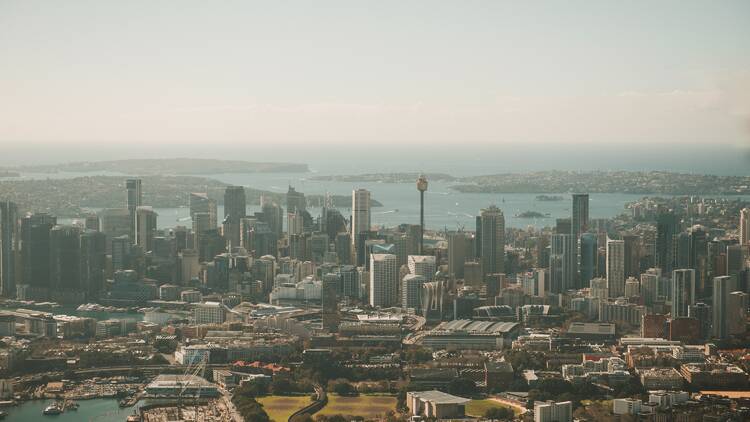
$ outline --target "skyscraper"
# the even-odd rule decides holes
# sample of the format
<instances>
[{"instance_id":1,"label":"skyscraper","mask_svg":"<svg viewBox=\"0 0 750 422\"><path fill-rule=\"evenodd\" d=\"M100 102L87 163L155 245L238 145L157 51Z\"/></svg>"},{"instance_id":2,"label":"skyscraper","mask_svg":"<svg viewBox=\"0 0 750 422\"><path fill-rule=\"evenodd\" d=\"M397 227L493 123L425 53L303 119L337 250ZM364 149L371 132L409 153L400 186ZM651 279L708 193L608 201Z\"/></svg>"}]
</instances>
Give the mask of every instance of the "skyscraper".
<instances>
[{"instance_id":1,"label":"skyscraper","mask_svg":"<svg viewBox=\"0 0 750 422\"><path fill-rule=\"evenodd\" d=\"M388 254L370 254L370 288L369 297L370 305L374 307L385 307L396 306L398 303L398 272L397 259L396 255Z\"/></svg>"},{"instance_id":2,"label":"skyscraper","mask_svg":"<svg viewBox=\"0 0 750 422\"><path fill-rule=\"evenodd\" d=\"M405 309L413 308L415 311L418 315L421 311L421 299L423 286L427 281L422 275L408 274L402 279L401 298L401 307Z\"/></svg>"},{"instance_id":3,"label":"skyscraper","mask_svg":"<svg viewBox=\"0 0 750 422\"><path fill-rule=\"evenodd\" d=\"M418 251L420 255L424 253L423 251L424 243L424 193L428 187L428 181L424 175L420 175L416 183L417 189L420 193L420 231Z\"/></svg>"},{"instance_id":4,"label":"skyscraper","mask_svg":"<svg viewBox=\"0 0 750 422\"><path fill-rule=\"evenodd\" d=\"M50 245L50 273L50 295L52 300L67 303L81 302L85 300L85 294L81 286L81 266L80 229L74 226L58 225L51 229L49 237Z\"/></svg>"},{"instance_id":5,"label":"skyscraper","mask_svg":"<svg viewBox=\"0 0 750 422\"><path fill-rule=\"evenodd\" d=\"M672 274L672 318L680 318L688 316L689 306L695 304L696 294L696 285L695 270L691 269L675 269Z\"/></svg>"},{"instance_id":6,"label":"skyscraper","mask_svg":"<svg viewBox=\"0 0 750 422\"><path fill-rule=\"evenodd\" d=\"M322 310L322 327L333 333L338 330L339 323L338 302L338 294L339 286L341 283L341 275L336 273L327 273L322 278L321 306Z\"/></svg>"},{"instance_id":7,"label":"skyscraper","mask_svg":"<svg viewBox=\"0 0 750 422\"><path fill-rule=\"evenodd\" d=\"M87 230L80 234L80 253L81 261L80 274L81 280L80 285L81 289L85 292L87 300L97 300L104 286L104 274L106 263L106 253L105 236L103 233L91 230Z\"/></svg>"},{"instance_id":8,"label":"skyscraper","mask_svg":"<svg viewBox=\"0 0 750 422\"><path fill-rule=\"evenodd\" d=\"M624 256L624 240L614 240L608 238L606 245L606 276L608 287L609 297L616 298L624 295L625 279Z\"/></svg>"},{"instance_id":9,"label":"skyscraper","mask_svg":"<svg viewBox=\"0 0 750 422\"><path fill-rule=\"evenodd\" d=\"M225 190L224 199L224 227L226 228L225 237L232 247L240 247L240 222L242 218L246 217L246 200L244 187L240 186L227 186Z\"/></svg>"},{"instance_id":10,"label":"skyscraper","mask_svg":"<svg viewBox=\"0 0 750 422\"><path fill-rule=\"evenodd\" d=\"M656 266L661 269L664 274L669 274L673 269L674 255L674 239L679 228L679 220L672 211L661 211L657 217L657 231L655 241L655 256Z\"/></svg>"},{"instance_id":11,"label":"skyscraper","mask_svg":"<svg viewBox=\"0 0 750 422\"><path fill-rule=\"evenodd\" d=\"M729 294L728 306L726 311L727 315L727 330L729 335L744 335L746 330L746 321L749 296L747 293L740 291L734 291Z\"/></svg>"},{"instance_id":12,"label":"skyscraper","mask_svg":"<svg viewBox=\"0 0 750 422\"><path fill-rule=\"evenodd\" d=\"M436 258L433 256L413 255L409 255L407 261L409 272L412 274L423 276L428 281L432 281L435 276L437 268Z\"/></svg>"},{"instance_id":13,"label":"skyscraper","mask_svg":"<svg viewBox=\"0 0 750 422\"><path fill-rule=\"evenodd\" d=\"M136 210L138 207L143 205L142 200L142 183L141 179L126 179L127 201L127 207L130 219L130 231L129 233L131 241L135 239L136 222Z\"/></svg>"},{"instance_id":14,"label":"skyscraper","mask_svg":"<svg viewBox=\"0 0 750 422\"><path fill-rule=\"evenodd\" d=\"M728 311L730 298L730 294L736 290L736 279L732 276L720 276L713 279L712 300L713 300L712 307L713 314L712 319L712 333L714 338L726 338L729 334L729 324L728 319L729 315Z\"/></svg>"},{"instance_id":15,"label":"skyscraper","mask_svg":"<svg viewBox=\"0 0 750 422\"><path fill-rule=\"evenodd\" d=\"M364 189L358 189L353 191L352 196L352 211L351 234L354 256L358 258L354 262L358 265L362 265L361 259L364 259L364 242L366 235L369 231L371 226L370 199L370 192Z\"/></svg>"},{"instance_id":16,"label":"skyscraper","mask_svg":"<svg viewBox=\"0 0 750 422\"><path fill-rule=\"evenodd\" d=\"M580 237L580 286L585 286L589 285L590 280L595 277L598 272L598 257L597 236L593 233L583 233Z\"/></svg>"},{"instance_id":17,"label":"skyscraper","mask_svg":"<svg viewBox=\"0 0 750 422\"><path fill-rule=\"evenodd\" d=\"M624 243L624 267L625 277L637 277L640 273L640 257L641 253L640 242L640 236L633 234L625 234L621 237Z\"/></svg>"},{"instance_id":18,"label":"skyscraper","mask_svg":"<svg viewBox=\"0 0 750 422\"><path fill-rule=\"evenodd\" d=\"M18 211L15 203L8 201L2 201L0 204L0 293L3 297L12 298L16 298L16 290L15 281L16 279L15 256L17 252L19 243L18 238Z\"/></svg>"},{"instance_id":19,"label":"skyscraper","mask_svg":"<svg viewBox=\"0 0 750 422\"><path fill-rule=\"evenodd\" d=\"M189 203L190 215L192 219L195 219L195 214L200 213L205 213L209 214L209 218L208 223L211 229L216 229L218 222L217 209L217 205L215 200L208 197L207 193L189 193Z\"/></svg>"},{"instance_id":20,"label":"skyscraper","mask_svg":"<svg viewBox=\"0 0 750 422\"><path fill-rule=\"evenodd\" d=\"M750 208L745 208L740 211L740 220L739 224L740 236L740 245L750 245Z\"/></svg>"},{"instance_id":21,"label":"skyscraper","mask_svg":"<svg viewBox=\"0 0 750 422\"><path fill-rule=\"evenodd\" d=\"M276 235L277 239L281 239L283 232L283 210L281 206L271 201L261 197L262 207L262 216L261 220L267 222L272 232Z\"/></svg>"},{"instance_id":22,"label":"skyscraper","mask_svg":"<svg viewBox=\"0 0 750 422\"><path fill-rule=\"evenodd\" d=\"M134 243L142 248L144 252L152 251L153 246L153 240L157 226L157 214L152 207L146 206L139 206L136 210L136 226L135 241Z\"/></svg>"},{"instance_id":23,"label":"skyscraper","mask_svg":"<svg viewBox=\"0 0 750 422\"><path fill-rule=\"evenodd\" d=\"M576 238L588 231L589 217L589 194L572 194L572 216L571 227L572 233Z\"/></svg>"},{"instance_id":24,"label":"skyscraper","mask_svg":"<svg viewBox=\"0 0 750 422\"><path fill-rule=\"evenodd\" d=\"M49 299L50 285L50 231L56 223L56 218L45 213L29 214L21 220L21 249L23 272L23 283L28 291L28 299Z\"/></svg>"},{"instance_id":25,"label":"skyscraper","mask_svg":"<svg viewBox=\"0 0 750 422\"><path fill-rule=\"evenodd\" d=\"M573 242L573 238L571 234L552 234L550 242L550 248L549 271L550 276L549 287L549 291L553 293L562 293L570 289L574 288L574 281L575 275L573 262L575 256L574 251L575 247Z\"/></svg>"},{"instance_id":26,"label":"skyscraper","mask_svg":"<svg viewBox=\"0 0 750 422\"><path fill-rule=\"evenodd\" d=\"M458 279L462 279L464 276L464 265L466 260L467 244L466 234L460 231L458 232L450 233L448 236L448 268L449 274Z\"/></svg>"},{"instance_id":27,"label":"skyscraper","mask_svg":"<svg viewBox=\"0 0 750 422\"><path fill-rule=\"evenodd\" d=\"M486 276L487 274L504 273L505 247L505 223L503 211L493 205L488 208L481 211L481 257L482 275Z\"/></svg>"}]
</instances>

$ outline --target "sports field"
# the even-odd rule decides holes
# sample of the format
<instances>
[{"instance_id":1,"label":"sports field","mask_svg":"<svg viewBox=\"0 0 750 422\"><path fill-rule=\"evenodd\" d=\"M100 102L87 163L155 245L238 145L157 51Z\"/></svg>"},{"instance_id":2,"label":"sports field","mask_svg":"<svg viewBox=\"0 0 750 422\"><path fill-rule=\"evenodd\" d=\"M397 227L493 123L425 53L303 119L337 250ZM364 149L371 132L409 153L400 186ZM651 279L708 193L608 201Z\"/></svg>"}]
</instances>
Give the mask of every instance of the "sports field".
<instances>
[{"instance_id":1,"label":"sports field","mask_svg":"<svg viewBox=\"0 0 750 422\"><path fill-rule=\"evenodd\" d=\"M262 404L264 409L271 419L277 422L286 422L291 415L296 411L309 404L311 401L309 396L305 395L306 396L272 396L258 397L257 401Z\"/></svg>"},{"instance_id":2,"label":"sports field","mask_svg":"<svg viewBox=\"0 0 750 422\"><path fill-rule=\"evenodd\" d=\"M362 395L354 397L345 397L332 394L328 394L328 404L320 411L315 414L330 415L335 415L337 414L355 416L361 416L367 418L371 418L379 415L383 415L390 410L395 411L397 400L395 396L379 395Z\"/></svg>"}]
</instances>

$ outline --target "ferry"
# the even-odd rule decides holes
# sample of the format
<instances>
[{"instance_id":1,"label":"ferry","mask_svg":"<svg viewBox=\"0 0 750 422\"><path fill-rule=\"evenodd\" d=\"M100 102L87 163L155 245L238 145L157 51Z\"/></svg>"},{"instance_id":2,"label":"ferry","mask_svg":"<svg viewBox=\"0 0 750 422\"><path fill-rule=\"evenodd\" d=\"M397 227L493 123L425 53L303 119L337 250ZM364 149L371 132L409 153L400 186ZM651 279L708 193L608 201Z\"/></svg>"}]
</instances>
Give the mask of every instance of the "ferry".
<instances>
[{"instance_id":1,"label":"ferry","mask_svg":"<svg viewBox=\"0 0 750 422\"><path fill-rule=\"evenodd\" d=\"M43 410L43 414L46 415L58 415L62 413L63 413L63 409L61 405L56 402L50 405L49 405Z\"/></svg>"}]
</instances>

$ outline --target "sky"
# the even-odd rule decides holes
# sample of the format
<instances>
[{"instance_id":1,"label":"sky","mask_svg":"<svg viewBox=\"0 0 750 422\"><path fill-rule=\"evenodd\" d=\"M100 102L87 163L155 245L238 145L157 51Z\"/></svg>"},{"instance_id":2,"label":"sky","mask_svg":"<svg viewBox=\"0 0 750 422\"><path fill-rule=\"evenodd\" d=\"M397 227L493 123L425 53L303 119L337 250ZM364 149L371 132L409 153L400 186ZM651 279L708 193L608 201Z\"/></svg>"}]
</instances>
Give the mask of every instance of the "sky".
<instances>
[{"instance_id":1,"label":"sky","mask_svg":"<svg viewBox=\"0 0 750 422\"><path fill-rule=\"evenodd\" d=\"M302 161L312 151L344 156L348 150L379 150L382 155L419 151L464 152L515 150L583 152L691 150L699 160L719 161L717 150L730 157L750 145L750 1L284 1L68 1L1 0L0 5L0 163L55 160L183 155L224 156L231 150L246 158Z\"/></svg>"}]
</instances>

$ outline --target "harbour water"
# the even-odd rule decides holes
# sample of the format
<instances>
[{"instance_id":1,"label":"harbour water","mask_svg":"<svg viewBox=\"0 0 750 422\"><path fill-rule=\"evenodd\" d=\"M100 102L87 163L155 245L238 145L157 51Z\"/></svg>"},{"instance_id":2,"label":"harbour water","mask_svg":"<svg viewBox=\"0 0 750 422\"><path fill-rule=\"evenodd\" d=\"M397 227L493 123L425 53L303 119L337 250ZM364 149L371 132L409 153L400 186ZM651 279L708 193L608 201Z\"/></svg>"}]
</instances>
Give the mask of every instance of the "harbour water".
<instances>
[{"instance_id":1,"label":"harbour water","mask_svg":"<svg viewBox=\"0 0 750 422\"><path fill-rule=\"evenodd\" d=\"M63 422L124 422L128 415L133 414L133 408L120 408L116 399L94 399L90 400L83 400L78 402L80 406L78 410L70 410L58 415L42 415L43 409L54 401L50 400L34 400L21 403L20 405L2 409L8 413L8 415L5 420L16 422L48 421Z\"/></svg>"}]
</instances>

